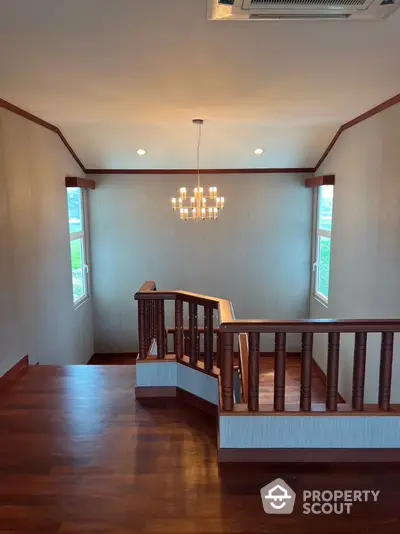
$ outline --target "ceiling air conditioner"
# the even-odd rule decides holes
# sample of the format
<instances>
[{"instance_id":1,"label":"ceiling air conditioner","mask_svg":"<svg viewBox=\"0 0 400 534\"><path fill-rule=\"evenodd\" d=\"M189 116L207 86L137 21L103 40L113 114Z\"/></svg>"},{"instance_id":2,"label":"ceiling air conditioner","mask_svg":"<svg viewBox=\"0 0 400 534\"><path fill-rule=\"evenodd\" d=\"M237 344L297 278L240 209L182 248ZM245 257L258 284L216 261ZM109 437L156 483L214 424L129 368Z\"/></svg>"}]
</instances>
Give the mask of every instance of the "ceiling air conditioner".
<instances>
[{"instance_id":1,"label":"ceiling air conditioner","mask_svg":"<svg viewBox=\"0 0 400 534\"><path fill-rule=\"evenodd\" d=\"M386 18L400 6L400 0L208 0L209 20L378 20Z\"/></svg>"}]
</instances>

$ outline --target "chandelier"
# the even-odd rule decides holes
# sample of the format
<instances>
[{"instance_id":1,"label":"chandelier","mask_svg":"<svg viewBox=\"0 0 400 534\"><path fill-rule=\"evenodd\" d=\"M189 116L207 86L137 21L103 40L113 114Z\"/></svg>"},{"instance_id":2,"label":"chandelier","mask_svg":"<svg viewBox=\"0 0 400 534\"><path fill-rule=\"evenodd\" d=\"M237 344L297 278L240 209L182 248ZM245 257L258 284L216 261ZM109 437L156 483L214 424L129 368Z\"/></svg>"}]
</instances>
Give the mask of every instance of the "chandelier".
<instances>
[{"instance_id":1,"label":"chandelier","mask_svg":"<svg viewBox=\"0 0 400 534\"><path fill-rule=\"evenodd\" d=\"M186 187L181 187L178 198L172 198L172 210L179 211L180 219L185 221L190 220L213 220L218 219L219 211L224 209L225 198L218 196L217 187L213 186L209 187L209 191L208 195L204 195L204 190L200 183L200 153L201 131L204 120L195 118L192 122L198 126L197 155L197 187L194 188L193 195L189 199L187 196L187 191Z\"/></svg>"}]
</instances>

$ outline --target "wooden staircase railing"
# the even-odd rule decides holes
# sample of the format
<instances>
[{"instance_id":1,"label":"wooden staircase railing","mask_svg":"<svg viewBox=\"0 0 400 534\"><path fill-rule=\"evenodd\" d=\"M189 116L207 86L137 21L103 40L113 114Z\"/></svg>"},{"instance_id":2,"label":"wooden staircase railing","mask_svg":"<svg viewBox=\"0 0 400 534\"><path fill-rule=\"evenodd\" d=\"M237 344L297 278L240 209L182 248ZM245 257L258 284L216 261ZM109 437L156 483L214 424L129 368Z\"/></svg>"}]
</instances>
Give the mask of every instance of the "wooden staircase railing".
<instances>
[{"instance_id":1,"label":"wooden staircase railing","mask_svg":"<svg viewBox=\"0 0 400 534\"><path fill-rule=\"evenodd\" d=\"M353 369L353 382L351 410L361 412L365 411L364 400L367 337L368 333L381 333L381 343L378 404L377 410L386 412L391 410L392 365L393 361L394 333L400 332L400 320L395 319L363 320L336 320L323 319L319 320L271 321L251 320L247 321L237 320L222 323L220 327L223 343L222 387L223 411L232 412L234 408L230 393L230 377L233 357L232 348L232 338L236 333L240 336L247 332L249 339L248 388L249 394L247 411L258 412L259 382L260 334L275 334L275 350L273 412L283 412L285 408L286 342L287 333L298 333L302 334L300 402L300 410L304 412L312 412L311 393L313 338L314 333L324 333L328 334L326 404L322 411L338 412L338 389L340 334L345 333L355 333ZM375 409L375 405L369 405L368 411ZM317 409L321 411L321 406Z\"/></svg>"},{"instance_id":2,"label":"wooden staircase railing","mask_svg":"<svg viewBox=\"0 0 400 534\"><path fill-rule=\"evenodd\" d=\"M158 359L164 359L167 352L167 337L169 332L174 334L174 353L177 359L192 367L211 373L215 371L220 375L220 411L228 413L238 409L241 413L266 411L259 405L260 357L261 334L275 334L274 382L273 405L266 413L285 411L286 343L287 334L299 333L302 339L301 362L301 379L298 411L312 414L314 410L311 400L313 352L313 334L324 333L328 334L326 404L318 407L318 411L336 412L342 408L338 406L338 390L340 335L346 333L354 333L353 386L351 408L353 412L374 411L374 405L365 406L364 397L367 338L369 333L381 333L381 343L378 406L375 411L391 411L392 364L393 360L394 333L400 332L400 320L394 319L364 320L297 320L289 321L235 320L231 301L184 291L158 291L154 282L145 282L135 296L138 301L139 359L147 359L154 351L156 341ZM166 330L164 306L165 301L175 301L175 327ZM234 372L238 368L241 379L241 406L234 406ZM204 327L199 327L199 308L203 308ZM235 363L235 337L238 341L239 364ZM204 355L200 359L200 336L204 336ZM214 313L218 314L218 326L214 326ZM217 339L217 349L215 354L213 346L215 335ZM189 311L185 317L184 306ZM186 316L189 324L183 324ZM219 370L214 367L215 360Z\"/></svg>"},{"instance_id":3,"label":"wooden staircase railing","mask_svg":"<svg viewBox=\"0 0 400 534\"><path fill-rule=\"evenodd\" d=\"M174 353L177 359L182 360L185 356L189 356L189 362L192 367L200 367L208 372L212 371L214 364L214 337L217 336L217 347L221 346L219 328L214 326L214 312L218 313L219 320L230 321L234 319L233 309L229 301L208 296L184 291L157 291L155 282L145 282L135 295L138 305L139 359L146 359L154 346L154 338L156 342L158 359L164 359L167 352L167 337L169 332L174 334ZM176 326L172 329L166 329L164 305L165 301L175 301L174 317ZM200 362L200 335L204 336L204 350L203 361ZM204 327L199 328L199 308L203 308ZM184 325L184 305L188 305L188 326ZM217 349L217 362L219 359L218 348Z\"/></svg>"}]
</instances>

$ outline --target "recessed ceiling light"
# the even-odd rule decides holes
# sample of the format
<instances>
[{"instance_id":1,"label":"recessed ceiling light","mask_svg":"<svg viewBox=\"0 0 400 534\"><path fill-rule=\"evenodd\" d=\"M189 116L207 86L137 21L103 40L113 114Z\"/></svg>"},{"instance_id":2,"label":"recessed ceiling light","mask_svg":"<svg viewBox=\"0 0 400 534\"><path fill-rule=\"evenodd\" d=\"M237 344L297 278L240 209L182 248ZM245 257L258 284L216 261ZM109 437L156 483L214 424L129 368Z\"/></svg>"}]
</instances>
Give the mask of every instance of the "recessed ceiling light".
<instances>
[{"instance_id":1,"label":"recessed ceiling light","mask_svg":"<svg viewBox=\"0 0 400 534\"><path fill-rule=\"evenodd\" d=\"M254 150L254 154L259 155L260 155L265 151L261 148L258 148Z\"/></svg>"},{"instance_id":2,"label":"recessed ceiling light","mask_svg":"<svg viewBox=\"0 0 400 534\"><path fill-rule=\"evenodd\" d=\"M141 156L146 154L146 150L144 149L138 149L137 152L137 154Z\"/></svg>"}]
</instances>

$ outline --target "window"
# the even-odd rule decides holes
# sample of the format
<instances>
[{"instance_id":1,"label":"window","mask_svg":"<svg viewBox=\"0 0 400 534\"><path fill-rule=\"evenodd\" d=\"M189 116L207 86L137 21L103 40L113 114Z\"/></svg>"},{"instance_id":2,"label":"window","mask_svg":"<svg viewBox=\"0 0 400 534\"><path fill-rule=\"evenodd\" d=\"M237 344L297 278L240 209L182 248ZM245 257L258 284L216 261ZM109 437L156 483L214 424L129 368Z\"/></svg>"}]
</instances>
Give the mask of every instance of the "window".
<instances>
[{"instance_id":1,"label":"window","mask_svg":"<svg viewBox=\"0 0 400 534\"><path fill-rule=\"evenodd\" d=\"M314 251L314 293L316 297L326 304L328 303L329 289L330 266L331 246L332 214L333 210L333 185L322 185L317 190L316 228L315 236L316 240Z\"/></svg>"},{"instance_id":2,"label":"window","mask_svg":"<svg viewBox=\"0 0 400 534\"><path fill-rule=\"evenodd\" d=\"M85 223L84 200L84 195L82 189L77 187L67 187L67 194L70 242L71 263L73 290L73 301L76 307L88 297L88 270L86 258Z\"/></svg>"}]
</instances>

